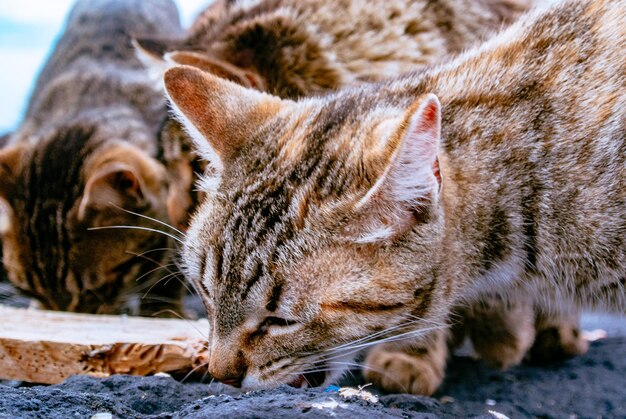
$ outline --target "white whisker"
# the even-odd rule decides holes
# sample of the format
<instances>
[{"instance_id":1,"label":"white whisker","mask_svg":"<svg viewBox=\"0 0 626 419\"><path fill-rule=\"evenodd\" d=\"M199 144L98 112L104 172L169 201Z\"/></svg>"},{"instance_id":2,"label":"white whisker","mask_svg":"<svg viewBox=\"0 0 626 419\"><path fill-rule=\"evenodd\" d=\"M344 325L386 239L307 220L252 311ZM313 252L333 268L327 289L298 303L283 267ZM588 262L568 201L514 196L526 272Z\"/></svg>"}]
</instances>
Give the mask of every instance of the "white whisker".
<instances>
[{"instance_id":1,"label":"white whisker","mask_svg":"<svg viewBox=\"0 0 626 419\"><path fill-rule=\"evenodd\" d=\"M186 237L185 233L163 221L138 213L128 210L118 206L113 203L110 204L120 210L133 215L155 222L171 229L180 234L180 237L184 238Z\"/></svg>"},{"instance_id":2,"label":"white whisker","mask_svg":"<svg viewBox=\"0 0 626 419\"><path fill-rule=\"evenodd\" d=\"M203 341L208 341L208 336L205 336L193 323L193 322L188 319L184 318L181 314L174 311L170 309L166 309L154 314L167 313L169 313L186 322L199 334Z\"/></svg>"},{"instance_id":3,"label":"white whisker","mask_svg":"<svg viewBox=\"0 0 626 419\"><path fill-rule=\"evenodd\" d=\"M185 243L181 239L169 233L160 230L147 227L137 226L127 226L120 225L116 226L91 227L86 230L94 231L94 230L117 229L133 229L140 230L149 231L162 234L175 240L181 244Z\"/></svg>"},{"instance_id":4,"label":"white whisker","mask_svg":"<svg viewBox=\"0 0 626 419\"><path fill-rule=\"evenodd\" d=\"M208 361L197 366L190 371L181 381L181 383L183 383L196 371L201 368L209 366L208 365Z\"/></svg>"}]
</instances>

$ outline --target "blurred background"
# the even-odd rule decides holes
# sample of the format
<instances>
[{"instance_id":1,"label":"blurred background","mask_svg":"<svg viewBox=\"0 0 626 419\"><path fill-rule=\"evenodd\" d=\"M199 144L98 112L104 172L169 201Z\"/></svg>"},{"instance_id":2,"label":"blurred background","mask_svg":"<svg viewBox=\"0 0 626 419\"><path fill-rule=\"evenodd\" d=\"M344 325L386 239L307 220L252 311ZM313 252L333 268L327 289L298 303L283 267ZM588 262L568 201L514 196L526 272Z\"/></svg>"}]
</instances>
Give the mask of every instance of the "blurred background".
<instances>
[{"instance_id":1,"label":"blurred background","mask_svg":"<svg viewBox=\"0 0 626 419\"><path fill-rule=\"evenodd\" d=\"M0 0L0 135L17 127L36 77L64 24L65 18L75 0ZM174 0L178 6L183 27L188 27L195 17L212 0Z\"/></svg>"}]
</instances>

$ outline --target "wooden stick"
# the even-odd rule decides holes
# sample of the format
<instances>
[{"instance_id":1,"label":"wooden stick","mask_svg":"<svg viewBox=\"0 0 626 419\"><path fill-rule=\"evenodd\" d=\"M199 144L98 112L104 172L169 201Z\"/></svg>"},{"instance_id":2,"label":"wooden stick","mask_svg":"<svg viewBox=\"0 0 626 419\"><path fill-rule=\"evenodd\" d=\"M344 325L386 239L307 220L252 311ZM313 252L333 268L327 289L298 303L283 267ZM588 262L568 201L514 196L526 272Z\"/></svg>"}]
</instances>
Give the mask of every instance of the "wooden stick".
<instances>
[{"instance_id":1,"label":"wooden stick","mask_svg":"<svg viewBox=\"0 0 626 419\"><path fill-rule=\"evenodd\" d=\"M186 372L202 366L207 362L205 346L209 328L207 319L195 321L102 315L92 315L10 308L0 305L0 379L6 379L51 384L58 383L73 375L82 374L97 376L108 376L114 374L146 375L161 372Z\"/></svg>"}]
</instances>

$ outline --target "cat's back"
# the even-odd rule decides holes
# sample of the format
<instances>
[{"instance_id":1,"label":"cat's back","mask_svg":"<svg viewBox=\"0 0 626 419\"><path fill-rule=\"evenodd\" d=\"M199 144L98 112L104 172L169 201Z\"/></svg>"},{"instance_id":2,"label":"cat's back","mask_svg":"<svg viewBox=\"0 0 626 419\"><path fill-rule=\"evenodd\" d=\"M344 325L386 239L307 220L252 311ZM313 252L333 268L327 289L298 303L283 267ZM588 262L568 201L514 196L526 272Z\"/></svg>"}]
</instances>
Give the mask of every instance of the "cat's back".
<instances>
[{"instance_id":1,"label":"cat's back","mask_svg":"<svg viewBox=\"0 0 626 419\"><path fill-rule=\"evenodd\" d=\"M67 19L65 28L39 75L29 101L24 124L30 128L28 134L32 135L33 127L47 124L62 123L83 110L114 104L140 109L146 117L157 113L152 104L161 102L158 89L152 87L140 61L136 57L131 41L132 37L147 34L167 36L180 35L181 31L177 9L171 0L80 0L73 7Z\"/></svg>"},{"instance_id":2,"label":"cat's back","mask_svg":"<svg viewBox=\"0 0 626 419\"><path fill-rule=\"evenodd\" d=\"M457 53L475 44L514 20L532 6L533 0L373 0L365 2L358 0L330 0L310 1L288 0L249 0L231 1L223 0L205 11L190 29L190 40L200 45L210 45L217 40L218 50L221 42L253 30L256 36L269 36L291 44L294 49L307 44L306 59L313 63L323 59L339 79L339 86L359 82L380 80L414 70L420 66L430 65L451 54Z\"/></svg>"},{"instance_id":3,"label":"cat's back","mask_svg":"<svg viewBox=\"0 0 626 419\"><path fill-rule=\"evenodd\" d=\"M608 290L626 275L626 247L623 243L626 224L626 56L623 51L626 40L626 2L619 0L564 0L547 11L528 16L479 49L439 68L428 76L410 80L422 89L438 94L442 104L442 129L441 152L442 170L451 181L443 194L451 224L463 224L463 219L475 220L469 236L482 237L483 232L497 229L501 244L515 250L502 255L509 268L519 263L518 270L569 279L568 289L576 289L588 302Z\"/></svg>"},{"instance_id":4,"label":"cat's back","mask_svg":"<svg viewBox=\"0 0 626 419\"><path fill-rule=\"evenodd\" d=\"M622 52L626 41L626 3L620 0L563 0L546 12L538 12L523 19L480 48L438 68L418 87L430 89L438 95L448 110L444 117L453 129L443 141L443 147L459 157L477 146L471 139L476 136L475 128L481 127L484 146L489 147L509 141L508 146L541 147L542 156L554 152L579 157L579 164L584 157L601 156L617 152L616 146L624 147L626 131L626 55ZM511 142L511 138L523 139Z\"/></svg>"},{"instance_id":5,"label":"cat's back","mask_svg":"<svg viewBox=\"0 0 626 419\"><path fill-rule=\"evenodd\" d=\"M124 68L142 68L141 63L136 58L130 41L133 36L138 36L146 33L150 34L175 35L181 32L178 12L173 2L168 0L80 0L75 3L66 20L65 28L38 79L38 84L44 85L61 72L65 71L77 61L90 62L110 62Z\"/></svg>"}]
</instances>

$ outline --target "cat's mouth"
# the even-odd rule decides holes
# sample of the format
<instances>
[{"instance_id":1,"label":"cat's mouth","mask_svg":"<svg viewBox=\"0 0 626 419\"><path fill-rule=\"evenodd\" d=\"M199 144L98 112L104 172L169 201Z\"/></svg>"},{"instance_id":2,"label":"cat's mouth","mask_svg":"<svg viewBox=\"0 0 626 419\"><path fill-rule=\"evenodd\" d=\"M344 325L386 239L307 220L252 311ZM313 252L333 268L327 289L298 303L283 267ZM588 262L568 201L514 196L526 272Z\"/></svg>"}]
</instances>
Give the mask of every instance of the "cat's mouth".
<instances>
[{"instance_id":1,"label":"cat's mouth","mask_svg":"<svg viewBox=\"0 0 626 419\"><path fill-rule=\"evenodd\" d=\"M324 384L327 375L323 364L317 364L309 371L297 376L294 380L287 384L293 387L300 388L318 387Z\"/></svg>"}]
</instances>

